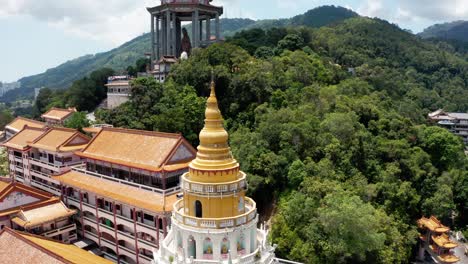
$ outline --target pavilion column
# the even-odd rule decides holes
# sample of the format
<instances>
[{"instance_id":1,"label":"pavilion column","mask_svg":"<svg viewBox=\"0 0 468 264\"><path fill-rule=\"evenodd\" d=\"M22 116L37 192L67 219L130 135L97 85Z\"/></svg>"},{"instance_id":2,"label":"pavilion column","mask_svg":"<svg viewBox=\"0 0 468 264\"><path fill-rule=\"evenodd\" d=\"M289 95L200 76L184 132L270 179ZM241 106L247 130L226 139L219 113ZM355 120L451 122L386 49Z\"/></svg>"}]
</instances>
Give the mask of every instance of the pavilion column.
<instances>
[{"instance_id":1,"label":"pavilion column","mask_svg":"<svg viewBox=\"0 0 468 264\"><path fill-rule=\"evenodd\" d=\"M196 33L196 16L194 11L192 14L192 31L191 38L192 44L192 48L194 48L196 44L196 37L195 39Z\"/></svg>"},{"instance_id":2,"label":"pavilion column","mask_svg":"<svg viewBox=\"0 0 468 264\"><path fill-rule=\"evenodd\" d=\"M162 41L161 46L161 55L160 57L165 55L167 53L166 50L167 45L166 47L167 39L166 40L167 33L166 35L167 30L165 21L166 21L165 17L163 15L161 18L161 37ZM159 57L158 60L160 59Z\"/></svg>"},{"instance_id":3,"label":"pavilion column","mask_svg":"<svg viewBox=\"0 0 468 264\"><path fill-rule=\"evenodd\" d=\"M200 45L201 47L201 43L203 40L203 20L200 20L199 23L199 37Z\"/></svg>"},{"instance_id":4,"label":"pavilion column","mask_svg":"<svg viewBox=\"0 0 468 264\"><path fill-rule=\"evenodd\" d=\"M216 41L219 41L220 39L220 24L219 13L216 13L216 20L215 24L216 28Z\"/></svg>"},{"instance_id":5,"label":"pavilion column","mask_svg":"<svg viewBox=\"0 0 468 264\"><path fill-rule=\"evenodd\" d=\"M208 15L206 22L206 39L209 43L211 36L211 19Z\"/></svg>"},{"instance_id":6,"label":"pavilion column","mask_svg":"<svg viewBox=\"0 0 468 264\"><path fill-rule=\"evenodd\" d=\"M159 16L156 16L156 51L155 58L153 58L152 64L152 66L155 60L159 60L160 56L160 49L161 45L160 34L160 29Z\"/></svg>"},{"instance_id":7,"label":"pavilion column","mask_svg":"<svg viewBox=\"0 0 468 264\"><path fill-rule=\"evenodd\" d=\"M152 48L151 65L155 59L156 54L155 47L156 49L155 36L155 17L152 13L151 16L151 42Z\"/></svg>"},{"instance_id":8,"label":"pavilion column","mask_svg":"<svg viewBox=\"0 0 468 264\"><path fill-rule=\"evenodd\" d=\"M84 238L85 234L85 229L83 217L84 217L83 206L83 194L81 190L79 190L80 202L80 218L82 229L82 235Z\"/></svg>"},{"instance_id":9,"label":"pavilion column","mask_svg":"<svg viewBox=\"0 0 468 264\"><path fill-rule=\"evenodd\" d=\"M168 9L166 12L166 49L166 53L163 55L170 55L171 53L171 13Z\"/></svg>"},{"instance_id":10,"label":"pavilion column","mask_svg":"<svg viewBox=\"0 0 468 264\"><path fill-rule=\"evenodd\" d=\"M194 12L195 14L195 20L193 25L191 25L195 27L195 33L193 37L195 41L195 43L194 47L197 48L199 47L199 34L200 30L199 25L199 12L197 8Z\"/></svg>"},{"instance_id":11,"label":"pavilion column","mask_svg":"<svg viewBox=\"0 0 468 264\"><path fill-rule=\"evenodd\" d=\"M181 39L182 31L181 20L177 19L176 24L176 55L178 58L181 54L182 53L181 49Z\"/></svg>"},{"instance_id":12,"label":"pavilion column","mask_svg":"<svg viewBox=\"0 0 468 264\"><path fill-rule=\"evenodd\" d=\"M177 47L176 41L177 43L176 36L176 22L177 18L176 17L176 13L172 13L172 37L171 41L172 47L172 54L173 56L177 56L176 45Z\"/></svg>"}]
</instances>

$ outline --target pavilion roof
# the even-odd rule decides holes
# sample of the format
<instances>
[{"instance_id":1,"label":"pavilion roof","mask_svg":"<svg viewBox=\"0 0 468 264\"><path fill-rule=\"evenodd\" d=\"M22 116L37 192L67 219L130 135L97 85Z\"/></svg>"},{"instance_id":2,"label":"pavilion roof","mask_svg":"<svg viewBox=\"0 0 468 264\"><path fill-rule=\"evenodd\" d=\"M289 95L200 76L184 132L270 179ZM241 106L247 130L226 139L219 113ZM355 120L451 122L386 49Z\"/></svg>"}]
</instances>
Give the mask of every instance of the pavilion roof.
<instances>
[{"instance_id":1,"label":"pavilion roof","mask_svg":"<svg viewBox=\"0 0 468 264\"><path fill-rule=\"evenodd\" d=\"M428 218L423 217L417 221L420 228L426 228L433 232L441 233L445 233L449 231L450 229L442 224L435 216L430 216L432 217Z\"/></svg>"},{"instance_id":2,"label":"pavilion roof","mask_svg":"<svg viewBox=\"0 0 468 264\"><path fill-rule=\"evenodd\" d=\"M69 263L98 264L111 264L112 262L81 249L73 245L61 243L53 240L34 235L13 230L9 228L4 228L0 233L0 258L2 263L46 263L50 264Z\"/></svg>"},{"instance_id":3,"label":"pavilion roof","mask_svg":"<svg viewBox=\"0 0 468 264\"><path fill-rule=\"evenodd\" d=\"M30 143L39 137L46 131L44 128L30 127L27 124L24 128L9 139L2 144L5 147L21 150L28 148Z\"/></svg>"},{"instance_id":4,"label":"pavilion roof","mask_svg":"<svg viewBox=\"0 0 468 264\"><path fill-rule=\"evenodd\" d=\"M9 129L14 131L17 132L23 129L26 125L30 127L43 128L47 125L46 124L42 122L26 118L22 117L18 117L4 127L7 129Z\"/></svg>"},{"instance_id":5,"label":"pavilion roof","mask_svg":"<svg viewBox=\"0 0 468 264\"><path fill-rule=\"evenodd\" d=\"M53 176L51 177L64 185L73 187L78 189L97 194L99 196L108 198L117 202L140 208L153 212L162 212L166 211L168 212L172 210L172 206L177 200L176 194L167 196L135 187L88 175L72 170L61 175Z\"/></svg>"},{"instance_id":6,"label":"pavilion roof","mask_svg":"<svg viewBox=\"0 0 468 264\"><path fill-rule=\"evenodd\" d=\"M461 260L460 259L460 258L452 254L443 254L436 257L443 263L455 263Z\"/></svg>"},{"instance_id":7,"label":"pavilion roof","mask_svg":"<svg viewBox=\"0 0 468 264\"><path fill-rule=\"evenodd\" d=\"M458 244L450 240L449 236L445 234L441 234L443 235L435 236L431 236L432 240L440 247L449 249L454 248L458 246Z\"/></svg>"},{"instance_id":8,"label":"pavilion roof","mask_svg":"<svg viewBox=\"0 0 468 264\"><path fill-rule=\"evenodd\" d=\"M56 108L54 107L50 109L45 113L40 116L45 119L51 119L55 120L62 121L69 117L70 116L74 113L77 112L76 108L69 108L65 109L61 108Z\"/></svg>"},{"instance_id":9,"label":"pavilion roof","mask_svg":"<svg viewBox=\"0 0 468 264\"><path fill-rule=\"evenodd\" d=\"M61 201L57 200L56 202L51 204L35 208L27 209L21 209L17 215L17 216L12 219L13 222L24 228L33 228L42 224L56 220L65 218L73 215L78 211L67 208Z\"/></svg>"},{"instance_id":10,"label":"pavilion roof","mask_svg":"<svg viewBox=\"0 0 468 264\"><path fill-rule=\"evenodd\" d=\"M85 135L81 133L74 129L62 128L55 127L48 130L30 144L31 147L34 147L39 149L43 149L51 151L56 151L65 152L76 151L84 148L90 139Z\"/></svg>"},{"instance_id":11,"label":"pavilion roof","mask_svg":"<svg viewBox=\"0 0 468 264\"><path fill-rule=\"evenodd\" d=\"M195 151L191 145L179 134L164 133L151 131L135 130L116 128L102 128L82 151L75 153L79 156L96 160L99 160L128 167L158 172L163 170L168 171L172 171L188 168L188 162L195 157ZM191 153L190 157L172 164L169 161L176 151L182 144Z\"/></svg>"}]
</instances>

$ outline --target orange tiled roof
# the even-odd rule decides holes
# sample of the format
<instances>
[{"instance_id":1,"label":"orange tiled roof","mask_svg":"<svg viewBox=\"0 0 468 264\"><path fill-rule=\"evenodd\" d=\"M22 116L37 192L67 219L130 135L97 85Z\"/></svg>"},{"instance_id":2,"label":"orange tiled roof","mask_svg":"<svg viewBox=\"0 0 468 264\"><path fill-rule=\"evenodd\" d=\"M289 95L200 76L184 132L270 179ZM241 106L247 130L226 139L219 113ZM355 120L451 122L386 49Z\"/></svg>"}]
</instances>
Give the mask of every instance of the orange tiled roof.
<instances>
[{"instance_id":1,"label":"orange tiled roof","mask_svg":"<svg viewBox=\"0 0 468 264\"><path fill-rule=\"evenodd\" d=\"M452 254L443 254L436 257L443 263L455 263L461 260L460 259L460 258Z\"/></svg>"},{"instance_id":2,"label":"orange tiled roof","mask_svg":"<svg viewBox=\"0 0 468 264\"><path fill-rule=\"evenodd\" d=\"M450 238L445 234L441 234L443 235L435 236L431 236L432 240L440 247L450 249L454 248L458 246L458 244L450 240Z\"/></svg>"},{"instance_id":3,"label":"orange tiled roof","mask_svg":"<svg viewBox=\"0 0 468 264\"><path fill-rule=\"evenodd\" d=\"M80 133L76 129L60 128L55 127L50 129L30 144L31 147L53 151L60 151L64 152L73 151L79 150L84 148L89 141L88 137ZM71 141L77 137L81 137L84 141L78 144L66 144Z\"/></svg>"},{"instance_id":4,"label":"orange tiled roof","mask_svg":"<svg viewBox=\"0 0 468 264\"><path fill-rule=\"evenodd\" d=\"M40 136L45 132L45 129L41 128L37 128L33 127L25 126L21 131L17 133L9 139L2 144L5 147L21 150L28 148L29 144Z\"/></svg>"},{"instance_id":5,"label":"orange tiled roof","mask_svg":"<svg viewBox=\"0 0 468 264\"><path fill-rule=\"evenodd\" d=\"M195 158L195 151L191 145L179 134L162 133L151 131L134 130L117 128L102 128L94 138L90 142L86 148L76 154L80 156L92 159L105 161L125 166L152 171L159 171L164 170L166 163L178 146L184 144L193 154ZM168 167L173 170L187 168L189 160L177 163L180 165Z\"/></svg>"},{"instance_id":6,"label":"orange tiled roof","mask_svg":"<svg viewBox=\"0 0 468 264\"><path fill-rule=\"evenodd\" d=\"M61 121L65 120L68 117L78 111L74 108L63 109L61 108L51 108L45 113L41 115L42 118L47 119L51 119Z\"/></svg>"},{"instance_id":7,"label":"orange tiled roof","mask_svg":"<svg viewBox=\"0 0 468 264\"><path fill-rule=\"evenodd\" d=\"M93 176L86 175L86 174L74 171L69 171L69 172L56 176L52 176L52 178L65 185L70 186L96 194L100 196L108 198L121 203L140 208L153 212L172 211L172 206L177 200L176 194L168 196L166 196L127 185L103 179Z\"/></svg>"},{"instance_id":8,"label":"orange tiled roof","mask_svg":"<svg viewBox=\"0 0 468 264\"><path fill-rule=\"evenodd\" d=\"M427 218L423 217L417 221L420 228L428 228L430 231L440 233L444 233L449 231L450 229L442 224L441 223L436 217L432 216L429 218Z\"/></svg>"},{"instance_id":9,"label":"orange tiled roof","mask_svg":"<svg viewBox=\"0 0 468 264\"><path fill-rule=\"evenodd\" d=\"M73 245L61 243L53 240L26 233L15 231L9 228L6 228L0 232L0 257L1 263L46 263L51 264L72 263L95 264L111 264L112 262L81 249Z\"/></svg>"},{"instance_id":10,"label":"orange tiled roof","mask_svg":"<svg viewBox=\"0 0 468 264\"><path fill-rule=\"evenodd\" d=\"M78 211L67 208L61 201L58 200L54 203L35 208L27 209L21 209L17 215L17 216L12 219L13 222L24 228L33 228L39 225L56 220L65 218L73 215Z\"/></svg>"},{"instance_id":11,"label":"orange tiled roof","mask_svg":"<svg viewBox=\"0 0 468 264\"><path fill-rule=\"evenodd\" d=\"M46 124L42 122L22 117L18 117L4 127L7 129L10 129L17 132L23 129L24 126L26 125L30 127L43 128L47 125Z\"/></svg>"}]
</instances>

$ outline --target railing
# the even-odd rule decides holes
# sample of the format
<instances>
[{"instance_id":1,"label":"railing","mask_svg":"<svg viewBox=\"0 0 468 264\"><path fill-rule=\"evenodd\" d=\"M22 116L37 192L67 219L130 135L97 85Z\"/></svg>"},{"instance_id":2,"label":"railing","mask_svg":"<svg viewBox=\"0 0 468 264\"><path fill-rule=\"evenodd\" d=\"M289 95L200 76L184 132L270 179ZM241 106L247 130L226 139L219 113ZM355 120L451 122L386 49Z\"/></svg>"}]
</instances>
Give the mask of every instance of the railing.
<instances>
[{"instance_id":1,"label":"railing","mask_svg":"<svg viewBox=\"0 0 468 264\"><path fill-rule=\"evenodd\" d=\"M168 189L165 190L140 184L131 182L108 176L86 170L84 165L82 164L77 166L72 167L72 170L88 175L94 176L103 179L130 186L140 189L164 195L167 195L175 193L181 190L180 186L178 186Z\"/></svg>"},{"instance_id":2,"label":"railing","mask_svg":"<svg viewBox=\"0 0 468 264\"><path fill-rule=\"evenodd\" d=\"M223 218L198 218L185 215L183 211L183 200L180 200L175 203L173 207L173 214L176 220L179 222L189 226L201 228L223 228L239 226L249 222L256 218L257 213L256 210L256 203L251 199L245 196L245 207L248 211L241 215L233 217Z\"/></svg>"},{"instance_id":3,"label":"railing","mask_svg":"<svg viewBox=\"0 0 468 264\"><path fill-rule=\"evenodd\" d=\"M79 164L81 164L85 161L76 161L68 162L64 164L60 165L55 164L33 158L29 158L30 161L40 163L40 164L52 167L58 169L69 167Z\"/></svg>"},{"instance_id":4,"label":"railing","mask_svg":"<svg viewBox=\"0 0 468 264\"><path fill-rule=\"evenodd\" d=\"M129 233L124 231L118 230L117 229L117 233L123 235L127 237L127 238L134 239L134 234Z\"/></svg>"},{"instance_id":5,"label":"railing","mask_svg":"<svg viewBox=\"0 0 468 264\"><path fill-rule=\"evenodd\" d=\"M153 261L154 260L150 257L146 256L142 254L139 254L139 258L141 258L149 262Z\"/></svg>"},{"instance_id":6,"label":"railing","mask_svg":"<svg viewBox=\"0 0 468 264\"><path fill-rule=\"evenodd\" d=\"M93 219L85 216L83 216L83 219L91 222L95 224L97 223L96 220Z\"/></svg>"},{"instance_id":7,"label":"railing","mask_svg":"<svg viewBox=\"0 0 468 264\"><path fill-rule=\"evenodd\" d=\"M216 194L217 193L238 192L241 190L245 190L247 186L246 181L246 174L243 172L238 172L241 174L241 178L231 182L218 184L214 183L204 183L194 182L189 180L185 177L186 173L182 177L182 185L184 189L191 192L200 193L212 193Z\"/></svg>"},{"instance_id":8,"label":"railing","mask_svg":"<svg viewBox=\"0 0 468 264\"><path fill-rule=\"evenodd\" d=\"M52 193L56 195L60 195L60 190L51 186L40 182L35 180L31 180L32 185L48 192Z\"/></svg>"},{"instance_id":9,"label":"railing","mask_svg":"<svg viewBox=\"0 0 468 264\"><path fill-rule=\"evenodd\" d=\"M44 236L47 237L53 237L57 235L61 234L74 230L76 230L76 224L72 224L59 228L41 234Z\"/></svg>"},{"instance_id":10,"label":"railing","mask_svg":"<svg viewBox=\"0 0 468 264\"><path fill-rule=\"evenodd\" d=\"M145 244L150 247L155 247L157 246L155 241L154 243L150 241L149 241L139 238L138 237L138 242L141 243Z\"/></svg>"},{"instance_id":11,"label":"railing","mask_svg":"<svg viewBox=\"0 0 468 264\"><path fill-rule=\"evenodd\" d=\"M119 245L119 247L118 245L119 249L125 251L130 254L135 255L136 253L136 251L125 247L126 246Z\"/></svg>"},{"instance_id":12,"label":"railing","mask_svg":"<svg viewBox=\"0 0 468 264\"><path fill-rule=\"evenodd\" d=\"M137 226L138 225L142 227L148 228L152 230L156 230L157 229L153 226L150 226L146 224L139 222L137 222Z\"/></svg>"}]
</instances>

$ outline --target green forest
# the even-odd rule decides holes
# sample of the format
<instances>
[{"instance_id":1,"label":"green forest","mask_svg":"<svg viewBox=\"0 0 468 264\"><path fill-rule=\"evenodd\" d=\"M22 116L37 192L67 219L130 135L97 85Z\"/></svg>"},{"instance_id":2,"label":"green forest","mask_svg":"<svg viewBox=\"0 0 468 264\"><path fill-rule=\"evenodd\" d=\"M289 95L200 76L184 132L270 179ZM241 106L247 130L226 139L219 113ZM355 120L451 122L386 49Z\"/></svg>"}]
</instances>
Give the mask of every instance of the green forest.
<instances>
[{"instance_id":1,"label":"green forest","mask_svg":"<svg viewBox=\"0 0 468 264\"><path fill-rule=\"evenodd\" d=\"M249 187L248 194L256 200L264 220L271 216L271 241L277 245L276 255L307 263L409 263L415 253L417 239L416 220L422 216L434 215L456 230L468 225L468 162L461 139L441 128L426 124L427 112L442 108L449 111L466 111L468 107L468 64L466 55L452 52L446 44L427 42L383 20L356 17L331 26L318 28L300 27L249 30L236 33L224 43L193 51L192 57L175 65L167 82L162 85L151 79L135 79L132 100L113 110L99 110L96 114L100 121L123 127L182 133L192 144L197 145L197 136L203 124L205 102L213 69L216 80L216 92L230 137L230 144L234 155L248 175Z\"/></svg>"}]
</instances>

